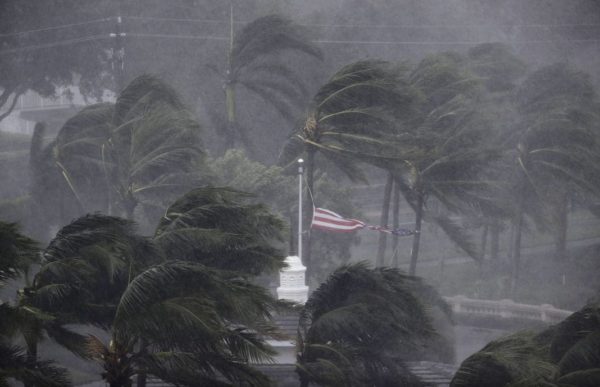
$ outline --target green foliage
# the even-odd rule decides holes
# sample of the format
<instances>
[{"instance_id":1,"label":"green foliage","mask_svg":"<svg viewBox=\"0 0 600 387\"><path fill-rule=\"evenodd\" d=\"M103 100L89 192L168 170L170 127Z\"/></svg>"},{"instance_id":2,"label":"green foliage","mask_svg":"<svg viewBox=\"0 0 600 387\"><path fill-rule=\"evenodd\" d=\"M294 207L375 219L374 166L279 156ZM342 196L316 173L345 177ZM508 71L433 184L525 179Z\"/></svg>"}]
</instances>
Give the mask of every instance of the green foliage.
<instances>
[{"instance_id":1,"label":"green foliage","mask_svg":"<svg viewBox=\"0 0 600 387\"><path fill-rule=\"evenodd\" d=\"M28 346L33 341L40 339L42 335L39 324L56 325L53 317L32 306L26 304L21 295L18 305L11 305L7 302L0 302L0 385L8 386L8 380L13 379L29 384L33 383L37 386L49 387L70 386L71 384L65 369L55 366L53 362L32 360L29 354L25 355L25 350L12 344L16 337L22 336ZM31 265L38 263L39 259L39 250L35 241L21 234L16 224L0 222L0 287L5 280L27 274ZM55 326L55 331L60 331Z\"/></svg>"},{"instance_id":2,"label":"green foliage","mask_svg":"<svg viewBox=\"0 0 600 387\"><path fill-rule=\"evenodd\" d=\"M241 149L229 149L222 157L214 159L210 163L211 169L222 185L255 195L256 201L267 204L273 210L285 216L289 216L297 211L292 203L297 202L296 181L294 177L285 175L283 169L277 166L267 166L248 158Z\"/></svg>"},{"instance_id":3,"label":"green foliage","mask_svg":"<svg viewBox=\"0 0 600 387\"><path fill-rule=\"evenodd\" d=\"M48 361L36 361L33 365L28 361L21 348L7 344L0 340L0 386L7 387L11 385L9 380L14 379L27 384L31 384L41 387L68 387L72 385L67 373L66 369L54 365L54 362Z\"/></svg>"},{"instance_id":4,"label":"green foliage","mask_svg":"<svg viewBox=\"0 0 600 387\"><path fill-rule=\"evenodd\" d=\"M270 319L276 303L267 290L250 282L248 277L269 270L277 270L283 266L283 256L274 245L282 239L283 223L262 205L244 203L250 195L224 188L202 188L193 190L176 201L168 208L152 239L138 236L132 221L99 214L85 216L62 228L45 250L43 266L35 278L34 286L24 291L27 302L50 314L53 331L48 324L41 326L49 335L60 336L58 342L100 362L105 370L102 377L108 382L126 386L132 375L139 373L150 373L172 383L192 384L200 380L211 385L249 384L255 386L269 385L267 377L247 364L251 361L268 361L274 352L264 341L264 337L280 337ZM111 330L112 341L107 344L95 337L89 337L83 351L81 337L61 328L61 323L91 323Z\"/></svg>"},{"instance_id":5,"label":"green foliage","mask_svg":"<svg viewBox=\"0 0 600 387\"><path fill-rule=\"evenodd\" d=\"M524 75L526 68L522 60L515 56L507 45L500 43L484 43L471 48L468 53L469 67L474 73L483 78L486 88L493 93L510 91L516 87L516 83L519 78Z\"/></svg>"},{"instance_id":6,"label":"green foliage","mask_svg":"<svg viewBox=\"0 0 600 387\"><path fill-rule=\"evenodd\" d=\"M411 112L412 105L417 97L413 89L407 86L404 76L407 69L383 61L367 60L352 63L344 67L332 76L329 81L322 86L313 98L312 109L308 115L303 128L295 133L284 147L280 159L281 164L286 165L298 158L303 150L310 152L318 152L345 172L348 177L354 180L364 180L364 176L356 166L357 160L380 164L384 158L380 154L386 150L382 136L394 132L396 125L395 119L406 118Z\"/></svg>"},{"instance_id":7,"label":"green foliage","mask_svg":"<svg viewBox=\"0 0 600 387\"><path fill-rule=\"evenodd\" d=\"M488 385L493 386L545 386L552 387L591 386L597 384L600 367L600 322L599 305L590 304L581 310L574 313L556 326L548 328L537 334L530 332L519 333L494 341L464 361L451 382L451 386L455 387Z\"/></svg>"},{"instance_id":8,"label":"green foliage","mask_svg":"<svg viewBox=\"0 0 600 387\"><path fill-rule=\"evenodd\" d=\"M32 196L36 204L43 205L41 214L50 213L49 223L60 223L67 219L80 216L87 212L98 210L109 213L125 214L129 219L147 217L150 223L159 216L169 202L199 181L203 167L203 154L200 141L199 125L186 110L173 89L155 77L144 74L131 82L118 97L115 104L97 104L86 107L68 121L60 130L55 140L43 150L38 162L33 163L33 185ZM139 206L142 212L136 215Z\"/></svg>"},{"instance_id":9,"label":"green foliage","mask_svg":"<svg viewBox=\"0 0 600 387\"><path fill-rule=\"evenodd\" d=\"M247 366L249 360L256 361L269 359L273 352L258 335L272 335L275 329L269 322L270 312L274 306L274 301L265 289L248 283L235 272L230 273L190 262L172 261L148 269L139 275L129 284L119 303L113 327L113 341L127 346L131 352L136 341L143 337L148 351L137 356L142 359L134 361L135 366L146 366L149 373L162 376L165 380L175 382L195 374L206 380L218 380L219 374L237 384L244 381L256 386L267 385L267 378ZM195 366L185 370L192 362Z\"/></svg>"},{"instance_id":10,"label":"green foliage","mask_svg":"<svg viewBox=\"0 0 600 387\"><path fill-rule=\"evenodd\" d=\"M266 206L259 204L246 204L248 195L228 188L208 188L193 189L176 201L168 208L158 226L154 240L162 250L174 255L177 259L197 262L212 267L229 270L235 270L245 274L256 275L265 272L276 272L284 266L284 255L275 245L284 241L284 232L285 226L282 220L269 212Z\"/></svg>"},{"instance_id":11,"label":"green foliage","mask_svg":"<svg viewBox=\"0 0 600 387\"><path fill-rule=\"evenodd\" d=\"M323 385L350 385L355 386L372 385L420 385L419 381L404 368L402 358L421 340L434 334L430 318L422 302L444 303L436 292L424 285L417 278L406 276L395 269L385 268L370 269L363 263L340 267L317 289L312 293L301 313L298 340L299 351L297 369L301 379Z\"/></svg>"},{"instance_id":12,"label":"green foliage","mask_svg":"<svg viewBox=\"0 0 600 387\"><path fill-rule=\"evenodd\" d=\"M526 379L550 378L553 374L554 367L547 355L547 348L542 347L542 343L536 340L536 334L529 332L519 333L491 342L481 350L465 360L453 378L451 385L455 387L488 385L493 386L504 386L511 382Z\"/></svg>"},{"instance_id":13,"label":"green foliage","mask_svg":"<svg viewBox=\"0 0 600 387\"><path fill-rule=\"evenodd\" d=\"M38 248L36 242L20 233L18 225L14 223L10 223L0 222L0 286L7 279L16 277L26 272L31 265L38 262Z\"/></svg>"},{"instance_id":14,"label":"green foliage","mask_svg":"<svg viewBox=\"0 0 600 387\"><path fill-rule=\"evenodd\" d=\"M133 222L120 218L97 214L85 216L74 221L60 230L44 251L42 266L35 277L34 285L31 290L31 303L60 316L67 321L99 325L105 327L110 325L117 303L131 278L150 265L162 261L160 253L147 239L137 235Z\"/></svg>"}]
</instances>

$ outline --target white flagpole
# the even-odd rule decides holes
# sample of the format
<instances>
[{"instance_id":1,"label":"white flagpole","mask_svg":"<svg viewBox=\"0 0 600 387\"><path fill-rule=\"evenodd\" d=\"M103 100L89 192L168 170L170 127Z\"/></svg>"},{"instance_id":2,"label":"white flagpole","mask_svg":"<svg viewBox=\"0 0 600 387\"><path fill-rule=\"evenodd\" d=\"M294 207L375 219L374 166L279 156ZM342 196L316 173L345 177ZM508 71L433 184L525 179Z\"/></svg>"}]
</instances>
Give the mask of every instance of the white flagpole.
<instances>
[{"instance_id":1,"label":"white flagpole","mask_svg":"<svg viewBox=\"0 0 600 387\"><path fill-rule=\"evenodd\" d=\"M303 168L303 159L298 159L298 185L299 189L298 194L298 249L298 257L300 258L300 262L302 262L302 220L303 216L302 205L302 190Z\"/></svg>"}]
</instances>

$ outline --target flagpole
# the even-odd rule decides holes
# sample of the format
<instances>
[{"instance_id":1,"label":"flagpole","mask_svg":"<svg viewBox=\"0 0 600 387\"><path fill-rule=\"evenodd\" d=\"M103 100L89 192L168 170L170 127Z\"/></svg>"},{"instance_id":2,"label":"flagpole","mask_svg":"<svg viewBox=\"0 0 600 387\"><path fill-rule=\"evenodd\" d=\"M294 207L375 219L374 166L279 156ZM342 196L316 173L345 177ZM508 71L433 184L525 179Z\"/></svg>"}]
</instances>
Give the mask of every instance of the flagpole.
<instances>
[{"instance_id":1,"label":"flagpole","mask_svg":"<svg viewBox=\"0 0 600 387\"><path fill-rule=\"evenodd\" d=\"M302 203L302 189L303 169L303 165L304 159L298 159L298 188L299 186L298 193L298 249L297 247L298 255L299 259L300 257L300 262L302 262L302 220L303 216Z\"/></svg>"}]
</instances>

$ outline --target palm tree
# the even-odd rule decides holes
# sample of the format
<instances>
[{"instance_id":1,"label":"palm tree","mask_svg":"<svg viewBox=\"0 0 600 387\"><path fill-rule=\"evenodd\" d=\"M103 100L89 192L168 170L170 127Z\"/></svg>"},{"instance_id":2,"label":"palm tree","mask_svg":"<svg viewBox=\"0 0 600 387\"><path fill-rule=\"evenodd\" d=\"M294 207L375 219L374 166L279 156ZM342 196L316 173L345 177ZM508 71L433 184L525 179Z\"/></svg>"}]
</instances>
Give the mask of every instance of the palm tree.
<instances>
[{"instance_id":1,"label":"palm tree","mask_svg":"<svg viewBox=\"0 0 600 387\"><path fill-rule=\"evenodd\" d=\"M567 203L569 197L575 192L596 196L600 193L600 184L598 167L598 130L595 110L597 106L595 94L587 75L576 71L563 64L556 64L541 68L529 76L523 83L517 95L518 106L522 119L521 123L512 136L513 152L517 172L514 182L515 201L513 221L515 228L515 235L513 248L513 268L511 288L514 293L518 283L522 230L526 208L537 211L528 214L541 225L545 223L555 224L556 244L556 256L564 257L566 253Z\"/></svg>"},{"instance_id":2,"label":"palm tree","mask_svg":"<svg viewBox=\"0 0 600 387\"><path fill-rule=\"evenodd\" d=\"M264 204L247 203L253 196L248 194L224 187L206 187L192 190L184 195L168 207L157 228L153 241L161 250L176 257L180 260L195 262L218 269L234 271L254 276L264 273L277 272L285 266L284 257L279 246L285 241L284 233L285 225L281 219L270 212Z\"/></svg>"},{"instance_id":3,"label":"palm tree","mask_svg":"<svg viewBox=\"0 0 600 387\"><path fill-rule=\"evenodd\" d=\"M317 289L313 292L301 312L299 326L297 371L303 387L313 383L320 385L359 386L376 385L422 385L404 366L402 360L418 342L434 335L430 316L426 313L426 305L438 305L448 312L448 307L437 293L414 277L407 276L395 269L380 267L371 270L364 262L339 268Z\"/></svg>"},{"instance_id":4,"label":"palm tree","mask_svg":"<svg viewBox=\"0 0 600 387\"><path fill-rule=\"evenodd\" d=\"M451 382L451 387L490 386L539 386L558 387L581 386L596 386L600 380L600 307L596 304L589 304L560 323L538 333L522 332L493 341L464 361Z\"/></svg>"},{"instance_id":5,"label":"palm tree","mask_svg":"<svg viewBox=\"0 0 600 387\"><path fill-rule=\"evenodd\" d=\"M90 337L89 346L90 355L101 363L106 371L103 375L111 387L130 386L130 377L135 374L146 373L155 375L166 381L179 385L203 385L228 386L230 382L239 385L264 386L270 383L265 376L248 365L249 361L267 361L274 353L259 336L275 336L275 328L270 322L270 314L275 305L273 299L264 288L250 283L235 272L213 269L200 264L182 261L171 261L150 267L135 277L121 296L112 326L112 341L107 345L95 337Z\"/></svg>"},{"instance_id":6,"label":"palm tree","mask_svg":"<svg viewBox=\"0 0 600 387\"><path fill-rule=\"evenodd\" d=\"M223 188L205 188L191 191L170 206L152 239L137 236L133 223L129 220L97 214L83 217L62 229L44 252L44 265L36 277L31 293L39 308L59 316L73 316L71 322L96 325L111 330L112 342L106 343L95 337L89 338L87 355L99 361L107 371L102 376L113 386L129 386L131 376L138 374L138 385L144 385L145 375L149 373L179 384L189 385L200 380L212 385L228 385L222 380L259 386L266 385L266 377L247 365L250 360L268 359L272 352L263 342L262 336L277 336L269 315L276 304L266 290L250 282L250 277L283 266L283 256L272 244L284 239L281 233L282 223L262 206L244 203L246 194Z\"/></svg>"},{"instance_id":7,"label":"palm tree","mask_svg":"<svg viewBox=\"0 0 600 387\"><path fill-rule=\"evenodd\" d=\"M420 244L421 226L428 198L433 198L446 210L456 214L476 210L486 202L480 193L486 183L480 179L480 173L496 156L496 152L482 144L486 129L478 126L474 116L474 105L472 97L478 94L478 80L465 69L464 59L452 52L427 57L413 71L409 77L410 84L422 92L424 97L419 107L419 112L412 128L396 139L399 148L416 149L412 152L403 151L403 165L398 170L396 183L415 212L415 231L411 256L409 274L415 275ZM461 229L442 212L431 215L431 220L438 224L453 241L472 257L476 259L480 256L474 246Z\"/></svg>"},{"instance_id":8,"label":"palm tree","mask_svg":"<svg viewBox=\"0 0 600 387\"><path fill-rule=\"evenodd\" d=\"M8 379L14 379L22 382L26 386L41 386L48 387L71 386L66 369L54 366L53 362L39 360L30 343L38 337L39 332L33 328L49 318L36 309L22 305L12 305L8 302L0 302L0 385L9 385ZM7 279L27 275L31 265L38 262L38 250L37 245L34 241L20 233L16 224L0 222L0 287ZM13 344L15 337L20 334L24 339L28 348L24 349Z\"/></svg>"},{"instance_id":9,"label":"palm tree","mask_svg":"<svg viewBox=\"0 0 600 387\"><path fill-rule=\"evenodd\" d=\"M27 346L27 359L32 364L36 363L39 342L48 338L81 357L88 358L85 349L86 337L67 328L65 324L92 324L102 327L108 327L119 293L114 290L125 283L132 270L136 268L127 257L132 255L130 247L137 243L135 251L145 259L152 256L147 248L142 248L143 239L132 234L132 226L130 222L117 218L98 215L91 215L79 219L62 229L43 254L43 263L32 284L19 291L18 303L10 308L11 314L3 316L11 320L16 332L20 332Z\"/></svg>"},{"instance_id":10,"label":"palm tree","mask_svg":"<svg viewBox=\"0 0 600 387\"><path fill-rule=\"evenodd\" d=\"M237 119L236 100L236 86L242 86L248 91L256 95L269 104L286 119L293 119L293 106L303 106L307 92L303 82L293 70L281 60L276 59L278 54L286 50L296 51L318 59L322 59L322 54L319 48L307 39L305 31L288 19L278 15L270 15L259 18L248 24L238 32L234 34L233 23L233 6L231 7L230 40L226 72L223 79L226 102L227 122L225 132L226 144L228 148L233 148L239 142L248 148L252 150L252 143L248 134L240 125Z\"/></svg>"},{"instance_id":11,"label":"palm tree","mask_svg":"<svg viewBox=\"0 0 600 387\"><path fill-rule=\"evenodd\" d=\"M287 165L304 153L306 161L307 189L314 193L315 159L318 152L354 181L366 181L365 176L357 165L358 161L367 162L380 166L385 165L386 154L382 154L387 148L383 146L382 139L397 130L401 118L406 118L410 113L416 95L403 79L405 69L383 61L368 60L353 63L342 68L325 84L319 90L313 99L312 106L302 129L293 134L283 149L280 158L280 163ZM310 270L310 237L304 263ZM389 157L397 157L397 150L393 149Z\"/></svg>"},{"instance_id":12,"label":"palm tree","mask_svg":"<svg viewBox=\"0 0 600 387\"><path fill-rule=\"evenodd\" d=\"M526 67L520 58L515 55L508 46L501 43L484 43L470 49L468 53L468 68L481 79L486 91L478 102L476 117L480 126L488 128L488 136L485 142L491 146L505 150L507 133L511 133L517 125L518 117L513 101L513 97L519 81L525 74ZM505 184L498 184L511 179L506 174L506 156L493 164L482 175L486 180L499 182L490 187L488 195L494 205L482 206L480 222L483 226L481 248L481 264L485 257L487 238L489 233L490 241L490 255L492 260L498 259L500 244L500 233L503 222L511 219L511 203L509 192L510 188Z\"/></svg>"},{"instance_id":13,"label":"palm tree","mask_svg":"<svg viewBox=\"0 0 600 387\"><path fill-rule=\"evenodd\" d=\"M198 124L185 109L174 90L155 77L144 75L135 79L122 91L114 104L105 103L89 106L67 121L54 140L31 162L34 169L33 197L35 203L44 203L46 195L55 196L63 213L58 224L91 211L100 210L110 213L121 213L131 220L139 206L152 215L165 209L166 202L193 185L202 169L203 152L201 148ZM51 213L56 202L51 199L48 208L42 209ZM76 203L75 208L68 209L69 202Z\"/></svg>"}]
</instances>

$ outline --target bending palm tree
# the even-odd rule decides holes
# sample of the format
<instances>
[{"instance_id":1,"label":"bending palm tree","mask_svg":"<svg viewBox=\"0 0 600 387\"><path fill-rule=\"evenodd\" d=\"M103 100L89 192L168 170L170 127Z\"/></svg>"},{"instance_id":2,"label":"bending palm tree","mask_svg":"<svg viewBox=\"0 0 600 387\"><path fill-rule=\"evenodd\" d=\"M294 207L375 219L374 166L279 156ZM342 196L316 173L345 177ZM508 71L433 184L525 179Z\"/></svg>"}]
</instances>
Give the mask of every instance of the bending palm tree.
<instances>
[{"instance_id":1,"label":"bending palm tree","mask_svg":"<svg viewBox=\"0 0 600 387\"><path fill-rule=\"evenodd\" d=\"M246 275L257 275L267 272L276 272L284 267L284 256L276 244L281 244L284 240L285 224L281 219L270 213L265 205L247 203L251 195L227 188L213 188L209 187L192 190L169 206L158 226L153 240L156 245L164 251L174 255L177 259L195 262L218 269L237 271Z\"/></svg>"},{"instance_id":2,"label":"bending palm tree","mask_svg":"<svg viewBox=\"0 0 600 387\"><path fill-rule=\"evenodd\" d=\"M513 248L513 266L511 288L514 293L518 283L520 260L520 245L522 229L526 209L539 209L537 214L529 211L529 216L556 225L556 256L563 258L566 253L567 201L573 192L595 196L600 195L600 172L598 168L598 127L596 113L597 102L595 94L586 75L561 64L556 64L539 69L527 78L518 92L518 105L522 118L522 122L512 136L513 154L516 161L517 177L514 182L516 192L513 221L515 226L515 236ZM534 205L541 203L541 207Z\"/></svg>"},{"instance_id":3,"label":"bending palm tree","mask_svg":"<svg viewBox=\"0 0 600 387\"><path fill-rule=\"evenodd\" d=\"M293 135L283 149L280 158L280 163L289 164L304 152L306 156L307 184L309 191L314 192L315 157L318 152L334 164L353 180L365 180L363 173L356 165L357 161L368 162L382 167L389 158L397 158L398 154L397 150L384 146L386 137L394 133L400 124L398 119L409 115L416 96L403 79L404 69L382 61L371 61L356 62L342 68L320 89L313 99L313 105L302 129ZM306 251L306 265L310 270L310 246Z\"/></svg>"},{"instance_id":4,"label":"bending palm tree","mask_svg":"<svg viewBox=\"0 0 600 387\"><path fill-rule=\"evenodd\" d=\"M48 146L34 165L37 169L34 182L34 199L58 187L61 206L67 198L78 205L65 215L71 218L93 210L122 213L132 220L137 207L142 206L146 212L153 211L152 215L166 206L165 202L192 185L197 178L204 154L200 148L199 125L184 108L174 90L156 78L145 75L137 78L122 91L115 104L98 104L87 107L70 119L60 131L55 141ZM39 198L38 203L46 203Z\"/></svg>"},{"instance_id":5,"label":"bending palm tree","mask_svg":"<svg viewBox=\"0 0 600 387\"><path fill-rule=\"evenodd\" d=\"M133 374L144 375L150 373L177 384L192 385L201 381L211 385L228 385L224 380L258 386L267 385L266 377L248 366L250 360L267 359L272 353L260 337L277 335L269 317L275 303L266 290L249 282L246 277L283 266L283 255L271 246L273 242L281 238L280 221L271 215L262 206L243 204L244 194L227 189L207 188L192 191L173 204L166 213L152 241L136 235L131 221L100 215L91 215L80 219L62 229L45 251L45 264L36 278L36 299L39 306L58 315L79 314L81 323L90 323L111 329L112 340L109 345L94 337L89 339L88 355L100 361L106 370L104 377L112 386L128 386ZM239 267L248 270L244 272L223 269Z\"/></svg>"},{"instance_id":6,"label":"bending palm tree","mask_svg":"<svg viewBox=\"0 0 600 387\"><path fill-rule=\"evenodd\" d=\"M226 99L227 123L225 134L228 148L233 148L238 141L247 147L252 146L249 136L239 125L237 121L236 104L236 86L240 85L250 92L255 94L273 107L284 117L288 119L293 118L293 107L302 105L305 100L306 90L301 79L283 62L276 60L275 55L285 50L294 50L322 60L322 52L307 39L303 30L290 20L277 15L271 15L259 18L247 25L237 33L233 33L233 8L231 14L231 24L230 47L228 55L228 67L225 75L224 86Z\"/></svg>"},{"instance_id":7,"label":"bending palm tree","mask_svg":"<svg viewBox=\"0 0 600 387\"><path fill-rule=\"evenodd\" d=\"M258 335L275 336L275 329L270 323L270 314L275 305L273 299L266 290L241 278L238 273L212 269L200 264L180 261L173 261L151 267L134 278L121 297L112 327L112 342L108 345L91 336L88 348L91 356L101 362L106 370L104 377L111 387L127 386L130 376L142 372L155 375L166 381L179 385L199 385L229 386L231 382L235 385L265 386L269 384L268 378L248 365L248 361L266 361L274 353Z\"/></svg>"},{"instance_id":8,"label":"bending palm tree","mask_svg":"<svg viewBox=\"0 0 600 387\"><path fill-rule=\"evenodd\" d=\"M312 293L301 313L299 327L297 371L303 387L313 383L320 385L352 386L389 385L417 386L422 384L403 365L402 359L417 342L431 336L433 332L430 318L425 311L422 301L432 305L437 304L447 311L448 307L435 291L425 286L415 278L406 276L394 269L386 268L370 269L362 263L339 268L316 290Z\"/></svg>"},{"instance_id":9,"label":"bending palm tree","mask_svg":"<svg viewBox=\"0 0 600 387\"><path fill-rule=\"evenodd\" d=\"M415 231L409 273L415 275L420 244L421 223L425 215L426 202L433 196L447 211L454 212L476 209L486 204L482 194L486 183L480 179L480 173L489 163L497 157L496 152L481 143L486 131L473 121L473 102L469 96L477 93L477 80L464 69L462 59L457 54L448 53L425 58L409 76L410 84L421 91L424 97L419 107L419 112L413 128L397 138L398 147L417 150L412 152L404 152L403 164L398 168L407 172L398 174L397 183L400 189L415 212ZM445 231L448 236L473 258L478 259L480 255L461 229L442 212L430 217Z\"/></svg>"},{"instance_id":10,"label":"bending palm tree","mask_svg":"<svg viewBox=\"0 0 600 387\"><path fill-rule=\"evenodd\" d=\"M492 387L509 386L588 387L597 386L600 381L600 307L596 304L590 304L558 324L539 333L523 332L493 341L464 361L451 382L451 387L472 387L484 385Z\"/></svg>"}]
</instances>

